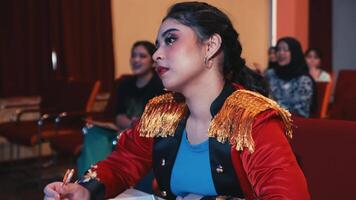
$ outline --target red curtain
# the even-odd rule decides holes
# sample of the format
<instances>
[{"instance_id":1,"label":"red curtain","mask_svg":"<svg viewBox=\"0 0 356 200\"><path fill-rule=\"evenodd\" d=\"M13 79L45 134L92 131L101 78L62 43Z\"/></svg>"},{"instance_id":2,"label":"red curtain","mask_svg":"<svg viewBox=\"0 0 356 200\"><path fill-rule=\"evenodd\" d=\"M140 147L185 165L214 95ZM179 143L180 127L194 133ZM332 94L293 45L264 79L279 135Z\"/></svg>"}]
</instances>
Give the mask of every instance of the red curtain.
<instances>
[{"instance_id":1,"label":"red curtain","mask_svg":"<svg viewBox=\"0 0 356 200\"><path fill-rule=\"evenodd\" d=\"M53 46L58 55L59 65L67 76L71 78L86 80L88 81L98 79L102 81L105 90L110 90L113 84L114 76L114 61L112 36L111 5L110 0L50 0L52 24L57 26L51 26L52 31L51 36Z\"/></svg>"},{"instance_id":2,"label":"red curtain","mask_svg":"<svg viewBox=\"0 0 356 200\"><path fill-rule=\"evenodd\" d=\"M112 37L111 8L110 0L78 0L74 1L70 0L38 0L34 1L16 0L0 0L0 97L33 95L40 94L41 86L49 83L51 79L70 78L87 81L92 81L98 79L102 81L104 90L110 90L112 86L114 78L114 62ZM57 54L57 67L55 71L53 68L51 58L52 51Z\"/></svg>"},{"instance_id":3,"label":"red curtain","mask_svg":"<svg viewBox=\"0 0 356 200\"><path fill-rule=\"evenodd\" d=\"M319 48L323 56L323 60L322 67L329 72L332 71L332 0L310 0L309 3L309 47Z\"/></svg>"},{"instance_id":4,"label":"red curtain","mask_svg":"<svg viewBox=\"0 0 356 200\"><path fill-rule=\"evenodd\" d=\"M1 0L0 3L0 87L0 97L23 95L31 95L39 93L39 86L54 75L50 67L50 54L49 31L48 27L49 23L47 2L46 0L32 1L10 0Z\"/></svg>"}]
</instances>

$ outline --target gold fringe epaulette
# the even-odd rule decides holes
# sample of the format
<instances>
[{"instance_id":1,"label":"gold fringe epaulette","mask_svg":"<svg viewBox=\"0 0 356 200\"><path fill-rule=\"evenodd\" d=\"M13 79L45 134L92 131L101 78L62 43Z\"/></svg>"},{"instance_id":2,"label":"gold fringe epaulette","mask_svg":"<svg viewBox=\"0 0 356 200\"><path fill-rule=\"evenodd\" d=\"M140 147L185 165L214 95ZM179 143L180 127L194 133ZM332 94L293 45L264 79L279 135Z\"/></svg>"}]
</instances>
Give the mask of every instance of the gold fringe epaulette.
<instances>
[{"instance_id":1,"label":"gold fringe epaulette","mask_svg":"<svg viewBox=\"0 0 356 200\"><path fill-rule=\"evenodd\" d=\"M138 126L140 132L140 136L149 137L155 137L159 136L162 137L173 136L179 122L184 116L187 111L187 107L184 101L184 97L178 95L174 93L169 93L156 97L150 100L148 104L146 105L145 109Z\"/></svg>"},{"instance_id":2,"label":"gold fringe epaulette","mask_svg":"<svg viewBox=\"0 0 356 200\"><path fill-rule=\"evenodd\" d=\"M229 141L231 145L235 145L237 151L247 148L251 152L253 152L255 147L252 135L252 127L256 116L264 111L271 109L275 110L282 119L285 126L286 135L291 138L292 137L291 120L291 114L286 110L280 107L276 102L265 97L257 93L246 90L237 90L226 99L223 106L214 118L212 120L208 132L209 137L214 137L220 142L224 142ZM173 136L180 120L182 119L188 110L183 97L173 93L168 93L154 98L146 105L145 110L137 127L142 137L162 137Z\"/></svg>"},{"instance_id":3,"label":"gold fringe epaulette","mask_svg":"<svg viewBox=\"0 0 356 200\"><path fill-rule=\"evenodd\" d=\"M229 141L231 145L235 145L238 151L242 150L246 147L250 152L254 152L254 142L252 136L252 127L256 116L262 112L271 109L275 110L279 114L283 121L285 126L286 135L291 138L292 137L291 120L291 114L286 110L280 107L276 102L257 93L246 90L237 90L226 99L223 106L216 116L212 119L208 133L210 137L216 137L219 142Z\"/></svg>"}]
</instances>

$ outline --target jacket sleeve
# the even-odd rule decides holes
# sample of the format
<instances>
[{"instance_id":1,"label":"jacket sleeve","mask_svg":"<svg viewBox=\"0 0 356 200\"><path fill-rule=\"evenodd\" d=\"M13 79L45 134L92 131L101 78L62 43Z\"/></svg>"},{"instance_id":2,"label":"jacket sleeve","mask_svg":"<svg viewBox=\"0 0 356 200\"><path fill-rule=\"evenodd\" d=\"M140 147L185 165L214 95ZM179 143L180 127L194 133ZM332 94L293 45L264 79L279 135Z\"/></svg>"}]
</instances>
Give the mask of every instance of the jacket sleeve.
<instances>
[{"instance_id":1,"label":"jacket sleeve","mask_svg":"<svg viewBox=\"0 0 356 200\"><path fill-rule=\"evenodd\" d=\"M152 162L152 150L153 138L145 138L140 136L136 126L135 128L129 129L121 133L115 150L104 160L99 162L90 169L84 177L86 177L91 181L86 181L92 184L81 184L90 191L92 198L97 192L98 188L103 188L98 186L98 184L104 186L104 194L105 198L113 197L128 188L133 186L150 170ZM95 186L93 188L93 180Z\"/></svg>"},{"instance_id":2,"label":"jacket sleeve","mask_svg":"<svg viewBox=\"0 0 356 200\"><path fill-rule=\"evenodd\" d=\"M286 137L282 121L274 111L267 111L259 115L258 115L253 125L252 134L255 144L255 150L252 154L246 150L242 151L240 155L243 167L246 173L248 179L256 195L259 199L268 200L284 199L306 200L310 199L308 190L306 180L298 164Z\"/></svg>"}]
</instances>

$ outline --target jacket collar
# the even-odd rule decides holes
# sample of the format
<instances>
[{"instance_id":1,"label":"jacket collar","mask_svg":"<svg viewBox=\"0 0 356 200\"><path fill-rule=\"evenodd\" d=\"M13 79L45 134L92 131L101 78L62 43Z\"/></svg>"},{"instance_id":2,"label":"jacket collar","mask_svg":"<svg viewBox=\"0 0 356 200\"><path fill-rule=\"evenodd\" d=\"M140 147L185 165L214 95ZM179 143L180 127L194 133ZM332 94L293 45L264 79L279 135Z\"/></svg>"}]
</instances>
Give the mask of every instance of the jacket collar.
<instances>
[{"instance_id":1,"label":"jacket collar","mask_svg":"<svg viewBox=\"0 0 356 200\"><path fill-rule=\"evenodd\" d=\"M236 90L233 85L229 82L225 82L225 84L222 91L221 92L218 96L212 103L210 107L210 111L212 116L214 117L219 111L223 105L227 97L229 96Z\"/></svg>"}]
</instances>

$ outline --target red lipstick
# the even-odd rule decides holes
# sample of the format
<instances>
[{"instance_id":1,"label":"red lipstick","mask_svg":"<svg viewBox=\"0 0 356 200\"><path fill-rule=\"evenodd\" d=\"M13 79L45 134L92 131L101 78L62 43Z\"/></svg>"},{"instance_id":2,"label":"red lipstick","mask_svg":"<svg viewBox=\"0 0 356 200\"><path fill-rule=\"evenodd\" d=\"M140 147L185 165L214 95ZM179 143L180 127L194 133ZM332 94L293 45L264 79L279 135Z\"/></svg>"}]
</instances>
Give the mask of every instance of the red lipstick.
<instances>
[{"instance_id":1,"label":"red lipstick","mask_svg":"<svg viewBox=\"0 0 356 200\"><path fill-rule=\"evenodd\" d=\"M161 76L166 73L166 72L170 69L165 67L159 66L156 67L156 72L157 72L159 76Z\"/></svg>"}]
</instances>

